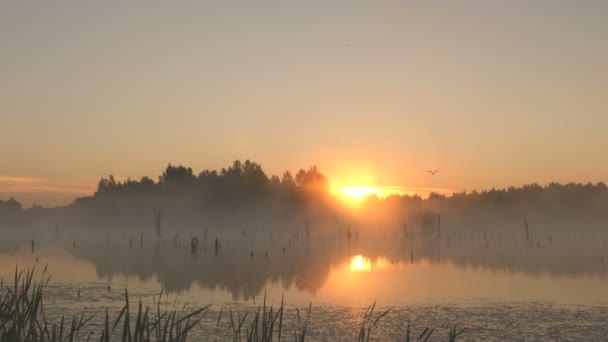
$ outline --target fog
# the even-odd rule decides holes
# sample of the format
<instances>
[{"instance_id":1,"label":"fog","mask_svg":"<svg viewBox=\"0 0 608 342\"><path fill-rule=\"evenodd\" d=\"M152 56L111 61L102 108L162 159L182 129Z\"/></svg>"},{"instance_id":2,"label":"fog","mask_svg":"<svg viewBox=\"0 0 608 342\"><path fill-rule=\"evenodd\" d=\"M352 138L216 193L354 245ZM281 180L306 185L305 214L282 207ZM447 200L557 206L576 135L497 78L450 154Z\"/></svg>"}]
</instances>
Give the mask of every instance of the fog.
<instances>
[{"instance_id":1,"label":"fog","mask_svg":"<svg viewBox=\"0 0 608 342\"><path fill-rule=\"evenodd\" d=\"M363 255L373 261L384 258L392 264L413 264L423 261L440 264L447 262L462 268L561 276L604 276L608 219L608 190L604 184L530 185L519 188L447 195L432 194L426 199L416 196L367 197L356 202L330 194L327 179L314 167L293 174L286 172L282 177L266 176L260 165L249 161L236 163L220 171L206 170L196 176L190 168L169 165L156 182L145 177L138 181L116 182L112 176L101 180L94 196L76 199L70 206L51 208L34 207L23 210L16 200L3 201L0 205L3 234L1 253L14 253L19 246L27 246L34 255L39 248L59 246L78 258L94 263L98 276L110 279L116 275L132 275L144 280L156 276L168 291L184 291L194 284L227 290L235 299L247 299L260 293L268 281L280 281L286 287L292 286L313 294L326 282L332 268L349 260L354 255Z\"/></svg>"}]
</instances>

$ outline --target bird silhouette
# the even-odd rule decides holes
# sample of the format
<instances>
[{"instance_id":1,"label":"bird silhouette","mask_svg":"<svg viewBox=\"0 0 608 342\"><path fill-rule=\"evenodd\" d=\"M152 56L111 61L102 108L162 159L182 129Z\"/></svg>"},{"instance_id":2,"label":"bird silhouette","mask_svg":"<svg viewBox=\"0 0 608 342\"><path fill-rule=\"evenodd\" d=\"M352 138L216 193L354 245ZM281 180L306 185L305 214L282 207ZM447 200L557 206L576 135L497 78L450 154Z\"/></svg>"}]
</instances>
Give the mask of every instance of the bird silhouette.
<instances>
[{"instance_id":1,"label":"bird silhouette","mask_svg":"<svg viewBox=\"0 0 608 342\"><path fill-rule=\"evenodd\" d=\"M429 170L426 172L428 172L432 175L434 175L438 172L440 171L438 170Z\"/></svg>"}]
</instances>

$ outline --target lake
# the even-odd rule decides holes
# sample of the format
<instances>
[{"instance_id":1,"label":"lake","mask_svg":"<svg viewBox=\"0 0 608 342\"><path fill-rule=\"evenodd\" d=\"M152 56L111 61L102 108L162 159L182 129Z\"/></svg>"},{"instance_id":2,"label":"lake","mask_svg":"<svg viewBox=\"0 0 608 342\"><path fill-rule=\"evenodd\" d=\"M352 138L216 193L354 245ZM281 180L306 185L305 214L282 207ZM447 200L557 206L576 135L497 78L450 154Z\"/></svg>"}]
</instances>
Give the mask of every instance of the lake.
<instances>
[{"instance_id":1,"label":"lake","mask_svg":"<svg viewBox=\"0 0 608 342\"><path fill-rule=\"evenodd\" d=\"M99 325L105 309L118 313L124 304L124 292L127 288L132 303L141 298L145 305L150 305L164 291L163 304L191 309L211 304L195 334L202 340L231 340L229 309L236 313L253 312L265 299L267 305L279 306L284 298L287 332L298 326L296 307L303 316L311 303L307 340L354 340L367 308L375 302L377 314L391 308L374 329L372 340L403 340L409 322L415 338L427 327L436 329L428 341L446 341L449 327L455 326L467 329L459 340L468 341L605 340L608 335L608 269L603 259L607 252L605 239L600 236L563 233L530 241L515 233L450 234L440 240L435 237L405 239L397 234L362 234L356 238L329 234L307 238L279 233L233 234L210 233L208 239L201 238L201 232L185 232L157 239L126 231L109 231L104 234L87 234L80 232L15 231L7 234L0 245L0 274L4 284L11 284L16 267L24 269L36 266L38 278L51 275L45 298L45 306L49 316L79 312L96 313L95 324ZM197 234L201 242L193 249L191 238ZM214 243L217 236L219 248L216 256Z\"/></svg>"}]
</instances>

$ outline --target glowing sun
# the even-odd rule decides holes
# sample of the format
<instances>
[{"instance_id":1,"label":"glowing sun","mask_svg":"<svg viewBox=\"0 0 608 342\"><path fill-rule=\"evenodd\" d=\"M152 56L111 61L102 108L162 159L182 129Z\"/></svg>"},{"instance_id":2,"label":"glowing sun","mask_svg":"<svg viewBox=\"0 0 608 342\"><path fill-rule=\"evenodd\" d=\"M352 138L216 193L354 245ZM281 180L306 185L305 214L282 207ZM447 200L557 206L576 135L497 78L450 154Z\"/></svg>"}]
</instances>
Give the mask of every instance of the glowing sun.
<instances>
[{"instance_id":1,"label":"glowing sun","mask_svg":"<svg viewBox=\"0 0 608 342\"><path fill-rule=\"evenodd\" d=\"M348 187L343 187L338 190L341 194L358 200L366 196L373 195L380 197L381 193L380 189L364 186L346 186Z\"/></svg>"}]
</instances>

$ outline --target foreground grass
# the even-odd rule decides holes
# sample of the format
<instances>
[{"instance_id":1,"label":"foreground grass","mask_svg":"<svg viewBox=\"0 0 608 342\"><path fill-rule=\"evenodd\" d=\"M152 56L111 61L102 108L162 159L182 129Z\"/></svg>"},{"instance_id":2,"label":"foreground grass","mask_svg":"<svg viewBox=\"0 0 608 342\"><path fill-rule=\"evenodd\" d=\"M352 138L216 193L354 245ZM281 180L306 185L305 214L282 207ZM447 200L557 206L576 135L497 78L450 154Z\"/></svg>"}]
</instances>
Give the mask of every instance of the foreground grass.
<instances>
[{"instance_id":1,"label":"foreground grass","mask_svg":"<svg viewBox=\"0 0 608 342\"><path fill-rule=\"evenodd\" d=\"M104 342L115 341L132 342L147 341L174 342L195 341L190 337L193 329L200 324L204 313L211 305L187 312L183 309L178 311L175 305L169 310L161 308L162 291L152 307L144 307L140 298L135 312L131 311L128 293L125 289L125 305L115 318L111 318L107 308L101 327L97 324L93 324L94 315L74 314L71 318L61 317L52 322L46 317L43 302L44 290L50 280L44 269L41 282L34 279L34 270L21 271L15 270L13 285L6 286L5 292L0 301L0 342L43 341L53 342L68 341L99 341ZM283 330L284 305L282 300L278 309L266 305L265 295L264 300L247 322L248 313L241 314L230 309L228 313L230 323L228 338L236 342L246 341L251 342L286 341L305 342L307 337L308 325L312 310L312 305L304 312L296 309L296 327L287 335ZM374 315L375 303L367 309L356 337L357 342L370 342L373 331L383 317L387 315L391 309ZM435 330L427 328L416 339L412 338L409 323L403 341L426 342ZM446 340L453 342L465 331L452 327ZM218 330L223 313L223 309L218 315L216 329ZM0 287L4 287L3 280Z\"/></svg>"}]
</instances>

